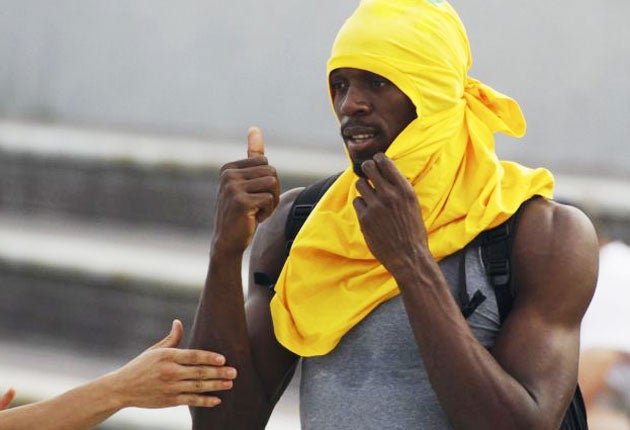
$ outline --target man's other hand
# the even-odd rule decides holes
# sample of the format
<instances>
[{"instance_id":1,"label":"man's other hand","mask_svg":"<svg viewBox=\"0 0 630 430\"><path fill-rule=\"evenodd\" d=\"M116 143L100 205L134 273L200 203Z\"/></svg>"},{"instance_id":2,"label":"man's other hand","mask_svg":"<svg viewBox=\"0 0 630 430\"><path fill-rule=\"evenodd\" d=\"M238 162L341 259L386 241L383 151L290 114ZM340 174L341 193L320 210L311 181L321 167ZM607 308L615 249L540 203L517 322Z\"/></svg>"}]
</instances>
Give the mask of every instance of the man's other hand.
<instances>
[{"instance_id":1,"label":"man's other hand","mask_svg":"<svg viewBox=\"0 0 630 430\"><path fill-rule=\"evenodd\" d=\"M272 214L279 202L280 187L276 169L270 166L264 154L264 141L260 129L256 127L250 127L248 134L247 158L228 163L221 168L219 191L217 201L213 246L218 251L238 254L243 252L251 240L257 224L268 218Z\"/></svg>"}]
</instances>

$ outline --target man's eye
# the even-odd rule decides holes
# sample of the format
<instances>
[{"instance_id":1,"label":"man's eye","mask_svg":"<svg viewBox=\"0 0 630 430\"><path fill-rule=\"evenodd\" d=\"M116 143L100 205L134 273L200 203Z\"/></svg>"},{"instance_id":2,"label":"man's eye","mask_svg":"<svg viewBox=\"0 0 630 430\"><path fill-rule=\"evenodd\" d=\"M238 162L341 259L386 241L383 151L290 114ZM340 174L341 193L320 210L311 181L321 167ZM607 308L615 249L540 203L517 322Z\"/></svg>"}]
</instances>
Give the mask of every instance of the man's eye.
<instances>
[{"instance_id":1,"label":"man's eye","mask_svg":"<svg viewBox=\"0 0 630 430\"><path fill-rule=\"evenodd\" d=\"M345 83L342 81L332 81L330 85L331 89L334 90L339 90L344 88L345 87Z\"/></svg>"},{"instance_id":2,"label":"man's eye","mask_svg":"<svg viewBox=\"0 0 630 430\"><path fill-rule=\"evenodd\" d=\"M371 80L371 84L373 87L380 88L386 85L388 82L387 80L380 78L374 78Z\"/></svg>"}]
</instances>

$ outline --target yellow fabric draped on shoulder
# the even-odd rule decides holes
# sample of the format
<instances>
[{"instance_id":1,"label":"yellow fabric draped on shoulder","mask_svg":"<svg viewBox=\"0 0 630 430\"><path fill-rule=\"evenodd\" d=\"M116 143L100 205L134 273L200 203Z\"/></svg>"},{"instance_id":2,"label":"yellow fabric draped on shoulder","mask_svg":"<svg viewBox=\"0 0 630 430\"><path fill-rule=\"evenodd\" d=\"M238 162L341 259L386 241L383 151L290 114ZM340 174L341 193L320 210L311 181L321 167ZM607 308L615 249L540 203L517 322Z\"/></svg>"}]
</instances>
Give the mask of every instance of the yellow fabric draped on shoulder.
<instances>
[{"instance_id":1,"label":"yellow fabric draped on shoulder","mask_svg":"<svg viewBox=\"0 0 630 430\"><path fill-rule=\"evenodd\" d=\"M517 103L512 99L467 76L471 63L470 50L465 30L457 14L446 1L412 0L364 0L341 29L334 44L327 68L328 73L338 68L354 68L367 70L387 78L409 97L416 107L417 117L397 137L386 152L416 191L427 231L429 248L437 261L463 248L481 232L498 225L509 218L525 200L536 194L551 199L554 179L546 169L533 170L511 162L499 161L494 150L494 133L499 131L518 138L525 133L525 120ZM275 287L276 294L270 305L276 337L285 347L301 356L323 355L332 350L346 333L380 304L400 293L395 280L370 252L362 235L352 202L358 196L355 185L357 179L350 166L337 180L318 203L297 236Z\"/></svg>"}]
</instances>

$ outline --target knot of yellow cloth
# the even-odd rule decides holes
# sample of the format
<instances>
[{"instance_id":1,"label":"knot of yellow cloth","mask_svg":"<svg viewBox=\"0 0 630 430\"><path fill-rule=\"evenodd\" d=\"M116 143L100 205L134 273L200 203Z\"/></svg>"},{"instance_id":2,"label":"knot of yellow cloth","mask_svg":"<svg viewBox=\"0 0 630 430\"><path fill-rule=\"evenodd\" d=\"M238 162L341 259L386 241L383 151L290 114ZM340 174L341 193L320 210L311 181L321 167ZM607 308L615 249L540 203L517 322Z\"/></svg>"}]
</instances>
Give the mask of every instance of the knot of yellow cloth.
<instances>
[{"instance_id":1,"label":"knot of yellow cloth","mask_svg":"<svg viewBox=\"0 0 630 430\"><path fill-rule=\"evenodd\" d=\"M524 201L536 194L551 198L554 179L546 169L532 170L514 163L498 160L494 150L494 132L500 131L513 136L522 136L525 131L525 121L517 102L466 75L471 65L470 51L465 30L456 13L446 1L412 0L364 0L338 33L328 64L328 73L338 68L358 68L386 77L410 98L416 108L417 117L392 142L386 153L412 185L420 203L430 251L437 261L463 248L481 232L507 220ZM395 280L371 253L362 235L352 202L358 195L355 185L356 178L350 166L336 181L316 206L297 236L275 287L276 294L270 305L276 337L286 348L302 356L322 355L332 350L346 333L377 306L399 293Z\"/></svg>"},{"instance_id":2,"label":"knot of yellow cloth","mask_svg":"<svg viewBox=\"0 0 630 430\"><path fill-rule=\"evenodd\" d=\"M497 91L475 79L467 77L465 89L463 96L465 99L468 107L481 122L488 127L491 132L502 132L508 135L516 137L521 137L525 134L526 128L526 123L519 105L511 98Z\"/></svg>"}]
</instances>

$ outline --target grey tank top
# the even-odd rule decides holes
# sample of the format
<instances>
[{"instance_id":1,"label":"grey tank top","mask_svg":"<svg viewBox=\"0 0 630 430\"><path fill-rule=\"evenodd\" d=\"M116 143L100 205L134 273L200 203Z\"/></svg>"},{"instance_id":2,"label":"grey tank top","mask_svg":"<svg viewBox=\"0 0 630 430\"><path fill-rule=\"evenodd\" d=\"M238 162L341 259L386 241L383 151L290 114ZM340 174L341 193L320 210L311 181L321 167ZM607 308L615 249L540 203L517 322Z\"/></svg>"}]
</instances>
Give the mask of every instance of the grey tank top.
<instances>
[{"instance_id":1,"label":"grey tank top","mask_svg":"<svg viewBox=\"0 0 630 430\"><path fill-rule=\"evenodd\" d=\"M400 295L376 307L374 311L347 333L335 349L325 356L303 358L300 388L300 417L303 430L318 430L421 429L426 430L451 428L431 386ZM479 247L469 247L442 260L439 265L458 303L464 286L461 274L465 272L466 292L470 298L478 289L487 297L467 319L468 323L477 339L488 349L492 347L500 327L500 321L494 292L486 277Z\"/></svg>"}]
</instances>

